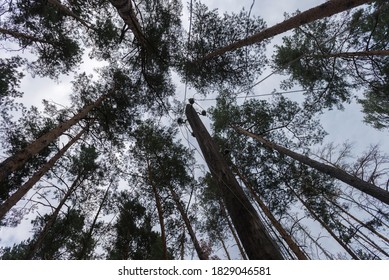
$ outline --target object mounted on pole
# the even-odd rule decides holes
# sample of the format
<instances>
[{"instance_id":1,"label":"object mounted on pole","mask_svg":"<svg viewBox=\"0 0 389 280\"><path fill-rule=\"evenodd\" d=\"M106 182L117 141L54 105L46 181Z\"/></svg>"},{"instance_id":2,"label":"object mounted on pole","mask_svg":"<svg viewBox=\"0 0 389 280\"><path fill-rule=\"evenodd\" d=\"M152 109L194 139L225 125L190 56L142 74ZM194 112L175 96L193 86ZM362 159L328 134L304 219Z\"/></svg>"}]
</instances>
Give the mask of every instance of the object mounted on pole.
<instances>
[{"instance_id":1,"label":"object mounted on pole","mask_svg":"<svg viewBox=\"0 0 389 280\"><path fill-rule=\"evenodd\" d=\"M198 114L191 104L187 104L185 112L189 123L198 142L211 173L218 185L223 195L223 199L236 230L249 259L266 259L271 260L284 259L277 245L271 238L256 211L245 194L226 162L218 147L214 142L212 138L201 121Z\"/></svg>"}]
</instances>

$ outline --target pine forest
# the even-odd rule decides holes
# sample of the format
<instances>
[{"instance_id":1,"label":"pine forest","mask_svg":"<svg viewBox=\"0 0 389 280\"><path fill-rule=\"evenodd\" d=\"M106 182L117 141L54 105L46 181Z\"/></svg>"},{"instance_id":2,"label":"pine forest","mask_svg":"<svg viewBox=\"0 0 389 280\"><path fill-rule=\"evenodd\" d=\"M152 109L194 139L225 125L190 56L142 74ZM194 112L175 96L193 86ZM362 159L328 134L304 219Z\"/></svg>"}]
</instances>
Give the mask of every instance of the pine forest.
<instances>
[{"instance_id":1,"label":"pine forest","mask_svg":"<svg viewBox=\"0 0 389 280\"><path fill-rule=\"evenodd\" d=\"M282 1L270 11L280 21L271 21L265 7L272 1L148 0L0 0L0 259L5 260L241 260L343 260L348 259L389 260L389 159L387 142L389 129L389 1L348 0ZM356 111L360 119L338 118L328 130L328 120L351 111ZM295 2L292 10L279 4ZM369 132L352 137L363 127Z\"/></svg>"}]
</instances>

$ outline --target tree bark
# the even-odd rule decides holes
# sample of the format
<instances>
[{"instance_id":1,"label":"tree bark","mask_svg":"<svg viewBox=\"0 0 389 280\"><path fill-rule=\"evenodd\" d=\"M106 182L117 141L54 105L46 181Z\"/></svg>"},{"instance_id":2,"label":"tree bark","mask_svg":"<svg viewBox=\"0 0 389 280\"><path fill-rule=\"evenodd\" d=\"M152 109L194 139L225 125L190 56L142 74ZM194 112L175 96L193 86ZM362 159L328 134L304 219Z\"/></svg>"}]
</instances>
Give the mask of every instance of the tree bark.
<instances>
[{"instance_id":1,"label":"tree bark","mask_svg":"<svg viewBox=\"0 0 389 280\"><path fill-rule=\"evenodd\" d=\"M227 209L244 248L247 254L250 259L284 259L276 243L273 241L259 217L258 214L248 199L246 195L234 176L220 152L217 146L202 123L197 113L189 103L186 107L186 115L201 149L208 166L213 177L217 182L223 197Z\"/></svg>"},{"instance_id":2,"label":"tree bark","mask_svg":"<svg viewBox=\"0 0 389 280\"><path fill-rule=\"evenodd\" d=\"M147 162L148 168L148 176L149 184L151 185L153 192L155 198L158 215L161 230L162 248L162 255L163 259L167 260L168 259L167 250L167 245L165 227L164 219L163 214L163 210L159 193L152 176L150 167L149 162Z\"/></svg>"},{"instance_id":3,"label":"tree bark","mask_svg":"<svg viewBox=\"0 0 389 280\"><path fill-rule=\"evenodd\" d=\"M132 0L109 0L111 3L117 10L120 16L123 20L126 23L133 33L135 37L139 43L144 49L148 49L148 45L149 45L145 36L142 31L141 25L138 21L133 7Z\"/></svg>"},{"instance_id":4,"label":"tree bark","mask_svg":"<svg viewBox=\"0 0 389 280\"><path fill-rule=\"evenodd\" d=\"M188 217L184 208L181 203L179 196L177 194L171 186L168 186L169 189L171 193L173 199L183 219L188 231L194 245L196 251L200 260L206 260L208 259L206 255L203 251L198 241L194 231Z\"/></svg>"},{"instance_id":5,"label":"tree bark","mask_svg":"<svg viewBox=\"0 0 389 280\"><path fill-rule=\"evenodd\" d=\"M47 0L48 3L54 6L63 13L68 16L72 17L78 21L84 26L95 31L97 31L97 29L95 28L90 24L81 18L67 7L57 0Z\"/></svg>"},{"instance_id":6,"label":"tree bark","mask_svg":"<svg viewBox=\"0 0 389 280\"><path fill-rule=\"evenodd\" d=\"M306 156L299 154L281 146L269 141L258 135L254 134L239 127L233 126L236 131L240 133L251 137L259 141L266 147L277 151L292 158L313 168L340 180L349 185L389 205L389 192L372 184L362 180L352 175L341 169L321 163L317 161L313 160Z\"/></svg>"},{"instance_id":7,"label":"tree bark","mask_svg":"<svg viewBox=\"0 0 389 280\"><path fill-rule=\"evenodd\" d=\"M70 196L76 189L80 184L80 180L82 176L83 175L79 174L63 197L53 213L51 214L49 219L40 233L33 243L30 246L30 250L29 250L27 255L27 259L33 259L36 254L40 248L44 239L55 222L58 217L60 211L62 207Z\"/></svg>"},{"instance_id":8,"label":"tree bark","mask_svg":"<svg viewBox=\"0 0 389 280\"><path fill-rule=\"evenodd\" d=\"M51 44L51 42L37 37L33 35L23 33L16 31L10 30L0 27L0 33L7 35L9 35L17 39L24 40L28 40L34 42L46 44Z\"/></svg>"},{"instance_id":9,"label":"tree bark","mask_svg":"<svg viewBox=\"0 0 389 280\"><path fill-rule=\"evenodd\" d=\"M284 21L239 41L218 49L208 54L200 60L207 60L222 55L227 52L235 50L239 48L264 41L264 40L275 36L307 23L327 17L331 16L358 6L372 2L372 0L330 0L322 4L303 12Z\"/></svg>"},{"instance_id":10,"label":"tree bark","mask_svg":"<svg viewBox=\"0 0 389 280\"><path fill-rule=\"evenodd\" d=\"M221 209L221 210L227 221L228 226L234 239L237 246L242 257L242 259L246 260L248 259L246 253L243 248L241 242L238 237L234 227L231 222L229 217L222 200L219 201Z\"/></svg>"},{"instance_id":11,"label":"tree bark","mask_svg":"<svg viewBox=\"0 0 389 280\"><path fill-rule=\"evenodd\" d=\"M4 203L0 205L0 221L4 217L7 212L38 182L54 165L65 153L74 143L80 139L82 135L87 131L84 129L73 138L56 154L44 165L25 183L12 194Z\"/></svg>"},{"instance_id":12,"label":"tree bark","mask_svg":"<svg viewBox=\"0 0 389 280\"><path fill-rule=\"evenodd\" d=\"M304 206L310 214L314 220L315 220L320 223L321 226L336 240L339 245L343 247L346 252L354 259L358 260L359 258L339 237L332 231L333 230L326 225L323 221L309 206L291 186L287 183L286 184L286 185L293 193Z\"/></svg>"},{"instance_id":13,"label":"tree bark","mask_svg":"<svg viewBox=\"0 0 389 280\"><path fill-rule=\"evenodd\" d=\"M86 117L89 112L93 109L97 107L112 93L114 89L112 89L109 94L103 95L99 98L93 103L84 107L82 110L70 119L60 124L55 128L45 134L30 144L25 148L17 153L11 156L2 162L0 164L0 184L8 176L14 171L20 168L32 157L40 152L51 143L55 140L67 130L71 127L76 124L82 119Z\"/></svg>"},{"instance_id":14,"label":"tree bark","mask_svg":"<svg viewBox=\"0 0 389 280\"><path fill-rule=\"evenodd\" d=\"M241 174L237 168L235 168L237 175L241 178L243 182L249 190L263 212L268 218L271 222L280 235L282 237L299 260L308 260L307 256L306 255L295 242L292 238L278 221L274 216L269 209L265 204L255 192L251 185L248 181L246 177Z\"/></svg>"}]
</instances>

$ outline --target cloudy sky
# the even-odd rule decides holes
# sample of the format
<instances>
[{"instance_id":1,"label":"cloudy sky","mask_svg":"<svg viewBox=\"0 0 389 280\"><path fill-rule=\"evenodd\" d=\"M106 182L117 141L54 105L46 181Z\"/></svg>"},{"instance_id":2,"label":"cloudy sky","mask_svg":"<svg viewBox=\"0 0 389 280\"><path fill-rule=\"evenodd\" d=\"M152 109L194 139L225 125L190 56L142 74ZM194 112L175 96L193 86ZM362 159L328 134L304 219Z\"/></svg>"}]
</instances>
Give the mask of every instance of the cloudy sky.
<instances>
[{"instance_id":1,"label":"cloudy sky","mask_svg":"<svg viewBox=\"0 0 389 280\"><path fill-rule=\"evenodd\" d=\"M366 149L369 145L379 143L382 145L382 150L389 151L388 131L379 131L368 126L363 123L363 115L361 114L359 105L353 104L345 105L345 111L334 110L325 113L322 118L322 124L324 128L329 134L325 140L325 142L333 141L339 144L347 140L349 140L355 143L355 153L357 154ZM248 11L253 4L252 14L263 18L269 27L284 20L284 13L294 13L298 8L301 12L324 2L316 0L312 1L292 0L258 0L254 1L250 0L203 0L202 2L209 5L210 9L219 9L220 12L237 12L244 8ZM23 101L26 106L33 105L40 107L42 99L47 99L66 106L69 102L70 86L73 76L62 76L58 82L45 78L32 78L28 74L23 80L21 91L25 93ZM2 228L0 228L0 245L8 244L21 241L29 234L27 230L20 230L16 231ZM254 91L257 94L269 93L274 90L279 90L279 77L272 77L256 87ZM99 66L98 63L89 61L81 66L80 71L85 71L88 73L93 73L93 68ZM203 102L199 101L200 105L207 109L215 103L211 101ZM186 22L185 26L188 27L189 14L184 4L185 8L183 18ZM271 43L280 43L281 36L276 36ZM7 57L11 55L0 50L1 57ZM196 93L192 90L189 90L188 97L193 97ZM271 44L268 45L268 54L271 55L272 51ZM183 92L183 85L178 85L178 92ZM263 76L267 75L270 71L265 71Z\"/></svg>"}]
</instances>

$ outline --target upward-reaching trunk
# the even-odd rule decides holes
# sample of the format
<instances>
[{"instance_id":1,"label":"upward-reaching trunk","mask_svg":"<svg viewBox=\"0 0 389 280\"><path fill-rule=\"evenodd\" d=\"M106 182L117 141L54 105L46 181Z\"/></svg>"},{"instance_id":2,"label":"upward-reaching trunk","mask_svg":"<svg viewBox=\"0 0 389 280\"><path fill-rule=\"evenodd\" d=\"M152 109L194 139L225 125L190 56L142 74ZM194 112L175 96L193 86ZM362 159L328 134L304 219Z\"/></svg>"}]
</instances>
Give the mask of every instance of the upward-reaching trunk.
<instances>
[{"instance_id":1,"label":"upward-reaching trunk","mask_svg":"<svg viewBox=\"0 0 389 280\"><path fill-rule=\"evenodd\" d=\"M146 38L142 31L141 25L140 24L136 16L132 2L132 0L109 0L111 3L117 10L120 16L123 20L126 23L133 33L138 42L144 49L148 49L149 44L148 43Z\"/></svg>"},{"instance_id":2,"label":"upward-reaching trunk","mask_svg":"<svg viewBox=\"0 0 389 280\"><path fill-rule=\"evenodd\" d=\"M167 245L165 228L165 224L163 214L163 210L159 193L155 183L153 179L149 162L147 162L149 171L148 172L148 177L149 183L152 187L156 203L161 232L162 246L162 255L163 259L167 260L168 259L167 250Z\"/></svg>"},{"instance_id":3,"label":"upward-reaching trunk","mask_svg":"<svg viewBox=\"0 0 389 280\"><path fill-rule=\"evenodd\" d=\"M287 232L274 216L271 212L270 210L255 192L253 188L249 182L246 177L241 174L237 168L234 168L238 175L249 190L252 195L265 215L266 215L280 235L282 237L299 260L306 260L308 259L306 255L300 248L293 239Z\"/></svg>"},{"instance_id":4,"label":"upward-reaching trunk","mask_svg":"<svg viewBox=\"0 0 389 280\"><path fill-rule=\"evenodd\" d=\"M251 137L257 140L262 143L266 147L275 150L315 169L331 176L338 179L351 186L365 193L374 197L384 203L389 204L389 191L387 191L350 174L343 170L332 166L321 163L317 161L313 160L306 156L299 154L288 149L278 145L265 139L261 136L254 134L239 127L233 126L236 131L240 133Z\"/></svg>"},{"instance_id":5,"label":"upward-reaching trunk","mask_svg":"<svg viewBox=\"0 0 389 280\"><path fill-rule=\"evenodd\" d=\"M0 221L4 217L7 212L31 189L54 165L76 141L78 141L85 132L87 130L83 129L73 138L45 164L25 183L12 194L4 203L0 205Z\"/></svg>"},{"instance_id":6,"label":"upward-reaching trunk","mask_svg":"<svg viewBox=\"0 0 389 280\"><path fill-rule=\"evenodd\" d=\"M89 29L95 30L96 32L97 28L96 30L92 25L81 18L67 7L57 0L47 0L48 3L54 6L64 14L74 18L75 19L83 25Z\"/></svg>"},{"instance_id":7,"label":"upward-reaching trunk","mask_svg":"<svg viewBox=\"0 0 389 280\"><path fill-rule=\"evenodd\" d=\"M30 250L29 250L27 255L27 259L33 259L36 254L40 248L46 236L51 228L54 224L58 217L60 211L63 206L72 193L75 191L80 184L81 178L84 175L80 174L79 174L65 194L63 198L61 200L59 204L51 215L49 219L40 233L30 246Z\"/></svg>"},{"instance_id":8,"label":"upward-reaching trunk","mask_svg":"<svg viewBox=\"0 0 389 280\"><path fill-rule=\"evenodd\" d=\"M71 127L87 116L89 112L100 105L110 94L114 90L112 89L109 94L103 95L99 98L93 103L84 107L82 110L70 119L60 124L55 128L45 134L30 144L25 148L0 163L0 185L2 181L14 171L22 167L27 161L40 152L61 135Z\"/></svg>"},{"instance_id":9,"label":"upward-reaching trunk","mask_svg":"<svg viewBox=\"0 0 389 280\"><path fill-rule=\"evenodd\" d=\"M354 259L359 259L359 257L341 240L325 222L319 217L296 191L287 183L286 184L286 185L293 193L297 198L304 206L310 214L314 220L315 220L320 223L320 224L338 243L339 245L343 247L348 254Z\"/></svg>"},{"instance_id":10,"label":"upward-reaching trunk","mask_svg":"<svg viewBox=\"0 0 389 280\"><path fill-rule=\"evenodd\" d=\"M206 129L192 105L188 104L186 107L186 115L188 120L206 161L212 175L217 183L229 214L249 259L283 259L280 249L268 232L267 229L261 220L258 214L234 176L221 153Z\"/></svg>"},{"instance_id":11,"label":"upward-reaching trunk","mask_svg":"<svg viewBox=\"0 0 389 280\"><path fill-rule=\"evenodd\" d=\"M100 213L108 197L109 191L111 184L110 184L107 188L102 199L97 212L96 213L92 223L87 233L82 242L80 250L77 256L78 261L79 260L88 259L87 256L88 250L90 250L90 243L92 239L92 235L94 230L95 230Z\"/></svg>"},{"instance_id":12,"label":"upward-reaching trunk","mask_svg":"<svg viewBox=\"0 0 389 280\"><path fill-rule=\"evenodd\" d=\"M184 208L181 203L179 196L177 194L171 186L168 186L169 189L173 199L183 219L188 231L194 245L196 251L200 260L207 260L208 258L206 254L205 254L198 241L189 219Z\"/></svg>"},{"instance_id":13,"label":"upward-reaching trunk","mask_svg":"<svg viewBox=\"0 0 389 280\"><path fill-rule=\"evenodd\" d=\"M25 40L33 42L47 44L51 44L50 41L44 40L46 39L39 38L33 35L23 33L13 30L11 30L0 27L0 33L3 34L8 35L20 40Z\"/></svg>"},{"instance_id":14,"label":"upward-reaching trunk","mask_svg":"<svg viewBox=\"0 0 389 280\"><path fill-rule=\"evenodd\" d=\"M294 16L284 21L239 41L218 49L206 55L202 60L206 60L223 54L227 52L235 50L242 47L261 42L265 40L310 22L334 15L336 14L367 3L374 2L371 0L331 0Z\"/></svg>"}]
</instances>

